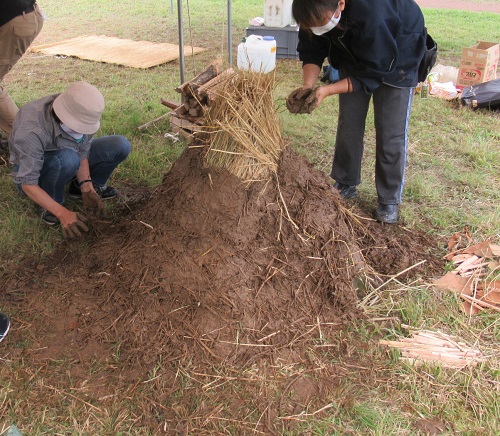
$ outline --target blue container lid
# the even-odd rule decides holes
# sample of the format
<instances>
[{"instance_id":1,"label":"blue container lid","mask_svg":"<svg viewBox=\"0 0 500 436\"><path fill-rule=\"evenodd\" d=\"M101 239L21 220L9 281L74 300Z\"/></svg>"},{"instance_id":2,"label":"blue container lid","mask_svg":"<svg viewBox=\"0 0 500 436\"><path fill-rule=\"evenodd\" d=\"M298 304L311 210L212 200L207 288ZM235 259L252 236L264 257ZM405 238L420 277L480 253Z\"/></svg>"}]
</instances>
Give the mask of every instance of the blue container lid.
<instances>
[{"instance_id":1,"label":"blue container lid","mask_svg":"<svg viewBox=\"0 0 500 436\"><path fill-rule=\"evenodd\" d=\"M273 41L275 38L272 36L263 36L263 40L268 41Z\"/></svg>"}]
</instances>

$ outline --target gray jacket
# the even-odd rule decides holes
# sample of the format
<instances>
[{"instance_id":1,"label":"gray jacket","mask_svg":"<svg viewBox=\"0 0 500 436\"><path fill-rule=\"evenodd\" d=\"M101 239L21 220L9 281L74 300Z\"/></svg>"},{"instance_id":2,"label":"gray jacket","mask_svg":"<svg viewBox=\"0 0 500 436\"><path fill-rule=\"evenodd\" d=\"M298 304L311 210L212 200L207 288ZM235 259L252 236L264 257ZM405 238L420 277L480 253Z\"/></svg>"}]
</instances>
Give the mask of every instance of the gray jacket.
<instances>
[{"instance_id":1,"label":"gray jacket","mask_svg":"<svg viewBox=\"0 0 500 436\"><path fill-rule=\"evenodd\" d=\"M12 173L15 184L37 185L44 160L44 153L65 149L72 149L83 159L88 157L91 141L93 135L84 135L83 140L79 143L61 129L60 123L52 109L53 100L60 94L54 94L28 103L20 109L13 124L13 129L9 138L10 156L10 162L18 169Z\"/></svg>"}]
</instances>

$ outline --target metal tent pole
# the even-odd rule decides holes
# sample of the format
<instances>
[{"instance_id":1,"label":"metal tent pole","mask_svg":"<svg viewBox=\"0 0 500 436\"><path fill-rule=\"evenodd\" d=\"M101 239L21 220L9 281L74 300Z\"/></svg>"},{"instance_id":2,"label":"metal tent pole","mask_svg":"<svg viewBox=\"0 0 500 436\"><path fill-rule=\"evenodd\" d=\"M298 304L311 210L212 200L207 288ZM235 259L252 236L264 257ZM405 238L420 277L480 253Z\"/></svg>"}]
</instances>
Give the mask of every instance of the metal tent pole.
<instances>
[{"instance_id":1,"label":"metal tent pole","mask_svg":"<svg viewBox=\"0 0 500 436\"><path fill-rule=\"evenodd\" d=\"M181 84L185 82L185 68L184 45L183 27L182 8L182 0L177 0L178 16L179 51L180 73L180 78ZM233 62L232 47L232 0L228 0L227 6L228 14L228 61L231 67ZM171 0L171 9L173 6L173 0Z\"/></svg>"},{"instance_id":2,"label":"metal tent pole","mask_svg":"<svg viewBox=\"0 0 500 436\"><path fill-rule=\"evenodd\" d=\"M229 66L232 66L233 61L232 48L232 0L228 0L227 6L228 10L228 58Z\"/></svg>"},{"instance_id":3,"label":"metal tent pole","mask_svg":"<svg viewBox=\"0 0 500 436\"><path fill-rule=\"evenodd\" d=\"M177 0L178 14L178 22L179 44L179 50L180 72L180 82L181 84L185 82L185 69L184 46L183 28L182 9L182 0Z\"/></svg>"}]
</instances>

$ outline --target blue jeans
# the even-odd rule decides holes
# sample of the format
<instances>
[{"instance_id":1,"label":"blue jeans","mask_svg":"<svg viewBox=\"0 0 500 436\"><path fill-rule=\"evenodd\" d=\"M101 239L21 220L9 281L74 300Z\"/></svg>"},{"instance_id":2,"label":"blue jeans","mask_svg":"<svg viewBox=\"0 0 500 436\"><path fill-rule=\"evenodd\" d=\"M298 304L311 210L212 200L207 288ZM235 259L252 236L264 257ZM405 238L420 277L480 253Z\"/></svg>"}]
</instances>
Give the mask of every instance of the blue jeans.
<instances>
[{"instance_id":1,"label":"blue jeans","mask_svg":"<svg viewBox=\"0 0 500 436\"><path fill-rule=\"evenodd\" d=\"M64 202L64 191L66 184L70 182L75 176L80 166L80 158L74 150L68 149L61 149L61 150L45 152L43 165L38 182L38 184L52 199L61 204ZM125 137L118 135L112 135L93 139L88 157L89 161L90 173L91 178L94 184L100 186L104 186L114 170L120 163L126 159L131 149L131 144ZM21 186L16 185L18 189L22 192ZM14 167L14 171L18 170Z\"/></svg>"}]
</instances>

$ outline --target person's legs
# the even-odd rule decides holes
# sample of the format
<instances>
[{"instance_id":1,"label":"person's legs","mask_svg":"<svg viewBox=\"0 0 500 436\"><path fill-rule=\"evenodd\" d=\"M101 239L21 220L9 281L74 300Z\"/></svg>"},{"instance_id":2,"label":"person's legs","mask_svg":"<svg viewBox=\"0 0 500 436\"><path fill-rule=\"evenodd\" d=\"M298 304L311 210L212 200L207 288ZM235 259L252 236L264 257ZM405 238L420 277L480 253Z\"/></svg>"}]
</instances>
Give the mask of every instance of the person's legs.
<instances>
[{"instance_id":1,"label":"person's legs","mask_svg":"<svg viewBox=\"0 0 500 436\"><path fill-rule=\"evenodd\" d=\"M365 129L365 122L371 96L362 90L351 93L339 95L339 111L335 150L331 174L332 178L342 185L355 186L361 183L361 164L364 147L363 141Z\"/></svg>"},{"instance_id":2,"label":"person's legs","mask_svg":"<svg viewBox=\"0 0 500 436\"><path fill-rule=\"evenodd\" d=\"M20 59L42 28L44 22L39 9L36 5L34 11L17 17L0 27L0 83L1 83L4 77ZM0 85L0 128L10 135L12 128L12 124L18 111L17 106L4 88Z\"/></svg>"},{"instance_id":3,"label":"person's legs","mask_svg":"<svg viewBox=\"0 0 500 436\"><path fill-rule=\"evenodd\" d=\"M127 158L131 150L131 144L126 138L120 135L112 135L93 139L89 155L89 165L91 178L95 185L102 187L106 185L107 181L117 166Z\"/></svg>"},{"instance_id":4,"label":"person's legs","mask_svg":"<svg viewBox=\"0 0 500 436\"><path fill-rule=\"evenodd\" d=\"M18 111L18 107L17 106L4 88L0 84L0 129L9 134L11 133L12 129L13 122ZM7 149L4 151L8 151Z\"/></svg>"},{"instance_id":5,"label":"person's legs","mask_svg":"<svg viewBox=\"0 0 500 436\"><path fill-rule=\"evenodd\" d=\"M382 84L374 93L375 124L376 132L376 157L375 178L379 204L387 205L396 205L401 204L404 182L408 140L408 125L414 88L397 88Z\"/></svg>"},{"instance_id":6,"label":"person's legs","mask_svg":"<svg viewBox=\"0 0 500 436\"><path fill-rule=\"evenodd\" d=\"M46 152L44 155L44 163L40 175L38 184L48 195L58 203L63 204L64 200L64 190L65 186L75 175L80 166L80 158L74 150L66 149L62 149L57 151Z\"/></svg>"}]
</instances>

